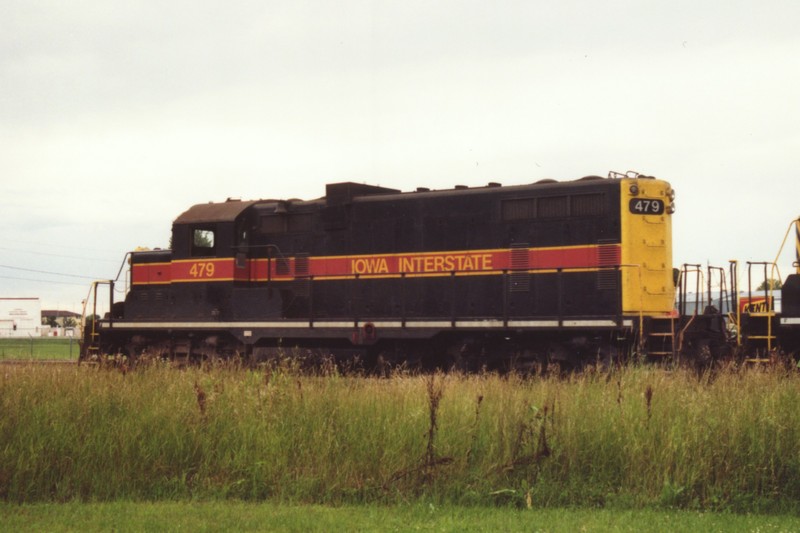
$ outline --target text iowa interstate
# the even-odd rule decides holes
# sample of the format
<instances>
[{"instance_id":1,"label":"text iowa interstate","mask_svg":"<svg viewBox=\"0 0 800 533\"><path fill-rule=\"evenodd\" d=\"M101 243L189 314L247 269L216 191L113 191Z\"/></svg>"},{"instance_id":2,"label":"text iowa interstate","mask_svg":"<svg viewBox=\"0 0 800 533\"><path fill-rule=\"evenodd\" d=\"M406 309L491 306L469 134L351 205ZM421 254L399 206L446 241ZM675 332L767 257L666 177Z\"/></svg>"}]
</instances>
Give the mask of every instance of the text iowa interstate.
<instances>
[{"instance_id":1,"label":"text iowa interstate","mask_svg":"<svg viewBox=\"0 0 800 533\"><path fill-rule=\"evenodd\" d=\"M493 270L493 254L485 253L477 253L473 254L454 254L423 256L401 256L393 258L379 257L356 258L350 260L350 272L354 274L387 274L395 272L402 273L418 273L482 271ZM393 264L390 271L390 259Z\"/></svg>"}]
</instances>

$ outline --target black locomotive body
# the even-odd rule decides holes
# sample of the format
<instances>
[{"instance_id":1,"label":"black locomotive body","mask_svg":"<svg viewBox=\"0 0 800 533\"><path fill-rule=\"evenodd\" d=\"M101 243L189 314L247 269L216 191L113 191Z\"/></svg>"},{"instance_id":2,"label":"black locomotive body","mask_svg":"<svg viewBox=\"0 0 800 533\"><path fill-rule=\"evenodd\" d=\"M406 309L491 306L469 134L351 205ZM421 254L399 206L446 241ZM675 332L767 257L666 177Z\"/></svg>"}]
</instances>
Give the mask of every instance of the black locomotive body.
<instances>
[{"instance_id":1,"label":"black locomotive body","mask_svg":"<svg viewBox=\"0 0 800 533\"><path fill-rule=\"evenodd\" d=\"M592 176L573 181L502 187L494 182L484 187L410 192L354 183L328 184L325 197L313 200L239 200L195 205L173 221L171 250L139 251L130 253L130 286L124 302L112 303L112 313L92 325L82 355L121 353L134 358L144 353L175 358L202 358L212 356L266 358L291 349L385 360L415 360L438 365L462 362L493 367L513 361L574 364L620 356L640 348L658 355L676 351L672 335L669 343L653 343L675 328L671 230L674 194L668 182L632 173L606 178Z\"/></svg>"}]
</instances>

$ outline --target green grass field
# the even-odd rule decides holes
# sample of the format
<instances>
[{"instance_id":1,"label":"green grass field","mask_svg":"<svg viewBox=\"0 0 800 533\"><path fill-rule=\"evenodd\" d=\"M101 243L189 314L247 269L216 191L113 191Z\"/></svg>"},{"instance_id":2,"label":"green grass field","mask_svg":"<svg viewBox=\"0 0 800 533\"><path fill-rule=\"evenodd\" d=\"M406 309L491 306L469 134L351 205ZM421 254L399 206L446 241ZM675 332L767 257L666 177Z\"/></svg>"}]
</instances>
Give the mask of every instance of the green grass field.
<instances>
[{"instance_id":1,"label":"green grass field","mask_svg":"<svg viewBox=\"0 0 800 533\"><path fill-rule=\"evenodd\" d=\"M84 532L101 531L135 532L146 531L275 531L298 532L362 531L509 532L648 532L693 533L702 531L749 532L771 533L798 531L798 518L792 516L716 513L689 511L581 509L569 508L545 509L523 509L488 507L439 506L424 504L397 506L360 505L356 506L282 505L228 501L222 502L123 502L83 504L79 503L23 505L0 504L0 528L7 531L80 531Z\"/></svg>"},{"instance_id":2,"label":"green grass field","mask_svg":"<svg viewBox=\"0 0 800 533\"><path fill-rule=\"evenodd\" d=\"M77 338L63 337L33 337L31 338L0 338L0 360L30 359L39 360L77 360L80 348Z\"/></svg>"},{"instance_id":3,"label":"green grass field","mask_svg":"<svg viewBox=\"0 0 800 533\"><path fill-rule=\"evenodd\" d=\"M794 370L730 368L698 376L690 371L635 367L570 376L526 379L512 375L396 375L389 379L337 375L309 376L284 366L247 370L226 367L177 369L162 365L134 369L81 366L14 366L2 368L0 385L0 500L11 503L150 501L247 501L289 505L372 506L430 504L436 507L478 507L512 509L585 508L797 513L800 509L800 378Z\"/></svg>"}]
</instances>

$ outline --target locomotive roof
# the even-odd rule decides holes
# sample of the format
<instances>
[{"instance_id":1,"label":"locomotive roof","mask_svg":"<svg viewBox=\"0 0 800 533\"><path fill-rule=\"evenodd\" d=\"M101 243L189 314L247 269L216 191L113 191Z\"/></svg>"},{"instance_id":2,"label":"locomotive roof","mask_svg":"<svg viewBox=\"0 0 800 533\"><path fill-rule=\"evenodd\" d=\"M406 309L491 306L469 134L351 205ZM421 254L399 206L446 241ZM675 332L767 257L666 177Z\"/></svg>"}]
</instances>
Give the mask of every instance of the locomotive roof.
<instances>
[{"instance_id":1,"label":"locomotive roof","mask_svg":"<svg viewBox=\"0 0 800 533\"><path fill-rule=\"evenodd\" d=\"M550 189L557 191L566 187L579 186L594 186L605 184L610 185L614 182L618 183L619 179L605 178L598 176L587 176L580 179L560 181L545 179L533 183L503 186L498 183L491 183L487 185L470 187L459 186L449 189L434 189L430 190L423 188L416 191L378 194L354 197L354 201L377 201L400 198L404 199L423 198L456 194L460 195L469 194L484 194L488 192L502 191L506 192L530 190L546 190Z\"/></svg>"},{"instance_id":2,"label":"locomotive roof","mask_svg":"<svg viewBox=\"0 0 800 533\"><path fill-rule=\"evenodd\" d=\"M347 182L327 185L326 197L306 201L294 199L290 200L253 200L245 201L230 199L224 202L200 204L194 205L175 219L174 224L224 222L234 220L247 209L256 204L280 204L288 201L294 206L319 203L335 204L356 201L377 201L400 198L407 199L450 194L478 194L500 189L506 191L538 189L546 190L578 185L587 186L591 184L618 182L617 178L605 178L598 176L587 176L576 180L560 181L546 179L534 183L508 186L503 187L497 183L474 187L457 186L452 189L430 190L422 188L416 191L402 192L398 190Z\"/></svg>"},{"instance_id":3,"label":"locomotive roof","mask_svg":"<svg viewBox=\"0 0 800 533\"><path fill-rule=\"evenodd\" d=\"M230 221L233 220L246 209L255 204L263 201L259 200L243 201L237 200L230 200L220 203L214 203L198 204L191 207L175 219L174 224L191 223L200 223Z\"/></svg>"}]
</instances>

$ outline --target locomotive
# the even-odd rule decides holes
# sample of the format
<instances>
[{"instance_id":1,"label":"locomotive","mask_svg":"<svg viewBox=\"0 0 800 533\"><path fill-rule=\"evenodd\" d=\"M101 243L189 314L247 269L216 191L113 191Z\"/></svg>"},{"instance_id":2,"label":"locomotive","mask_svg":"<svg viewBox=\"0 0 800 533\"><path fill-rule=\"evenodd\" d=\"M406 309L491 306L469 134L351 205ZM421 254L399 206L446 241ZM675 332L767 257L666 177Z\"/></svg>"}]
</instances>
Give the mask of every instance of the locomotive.
<instances>
[{"instance_id":1,"label":"locomotive","mask_svg":"<svg viewBox=\"0 0 800 533\"><path fill-rule=\"evenodd\" d=\"M109 284L110 313L86 327L81 358L112 354L192 360L219 357L263 360L290 352L385 363L416 362L422 365L500 368L505 365L559 364L572 367L595 361L611 361L634 354L650 358L719 356L729 351L734 334L738 344L784 345L797 350L800 318L800 278L793 274L784 286L782 314L763 312L761 317L736 312L736 331L732 334L733 312L708 306L703 312L681 313L690 269L673 269L671 224L676 196L669 182L633 172L591 176L569 181L542 180L529 185L464 187L442 190L419 188L411 192L351 182L327 184L324 197L310 200L235 200L195 205L174 219L170 250L140 250L127 254L125 301L113 301L115 280L95 282L93 304L96 311L99 285Z\"/></svg>"}]
</instances>

